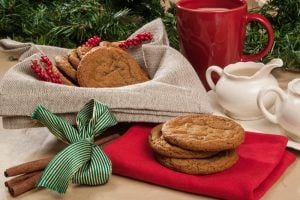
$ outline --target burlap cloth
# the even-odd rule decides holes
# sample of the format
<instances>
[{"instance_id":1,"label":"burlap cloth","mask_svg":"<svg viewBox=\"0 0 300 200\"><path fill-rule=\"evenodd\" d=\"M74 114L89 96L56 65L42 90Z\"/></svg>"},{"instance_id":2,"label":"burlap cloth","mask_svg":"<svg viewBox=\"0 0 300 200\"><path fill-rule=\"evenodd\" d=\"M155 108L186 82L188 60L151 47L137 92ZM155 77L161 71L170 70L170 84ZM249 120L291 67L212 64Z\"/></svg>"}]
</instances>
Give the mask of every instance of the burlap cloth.
<instances>
[{"instance_id":1,"label":"burlap cloth","mask_svg":"<svg viewBox=\"0 0 300 200\"><path fill-rule=\"evenodd\" d=\"M37 58L42 54L46 55L52 60L57 55L66 55L69 51L69 49L47 46L36 45L28 43L21 43L7 39L0 40L0 45L3 51L8 52L18 57L20 62L10 69L3 78L0 84L0 115L3 116L3 126L6 128L17 128L38 126L30 118L31 112L36 106L41 104L53 112L65 117L74 124L75 120L75 115L79 110L89 99L94 98L108 105L120 122L162 122L172 117L183 114L194 113L211 113L211 108L208 101L206 92L202 84L190 63L177 51L169 46L169 43L165 29L161 19L157 19L142 27L133 34L149 31L155 36L150 43L128 50L143 68L147 71L152 80L142 83L123 87L109 88L89 88L60 85L37 80L35 75L30 67L32 59Z\"/></svg>"}]
</instances>

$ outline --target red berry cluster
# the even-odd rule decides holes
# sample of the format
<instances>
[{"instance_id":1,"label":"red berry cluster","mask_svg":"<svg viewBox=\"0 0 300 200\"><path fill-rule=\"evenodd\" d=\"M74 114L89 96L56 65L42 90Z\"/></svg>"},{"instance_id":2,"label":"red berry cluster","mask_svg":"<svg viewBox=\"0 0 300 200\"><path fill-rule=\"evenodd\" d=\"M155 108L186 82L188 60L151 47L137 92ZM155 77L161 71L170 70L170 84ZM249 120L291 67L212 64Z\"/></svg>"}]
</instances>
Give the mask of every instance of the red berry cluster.
<instances>
[{"instance_id":1,"label":"red berry cluster","mask_svg":"<svg viewBox=\"0 0 300 200\"><path fill-rule=\"evenodd\" d=\"M86 43L82 46L90 47L94 47L98 46L101 41L100 37L96 36L94 36L90 38L85 42Z\"/></svg>"},{"instance_id":2,"label":"red berry cluster","mask_svg":"<svg viewBox=\"0 0 300 200\"><path fill-rule=\"evenodd\" d=\"M126 40L120 43L119 46L120 48L127 49L133 46L137 46L141 44L141 43L145 41L149 41L153 39L153 36L151 32L146 32L138 34L132 38Z\"/></svg>"},{"instance_id":3,"label":"red berry cluster","mask_svg":"<svg viewBox=\"0 0 300 200\"><path fill-rule=\"evenodd\" d=\"M41 66L38 62L38 60L32 60L32 63L31 68L33 69L40 79L41 80L49 82L61 84L63 83L61 79L59 74L58 73L54 73L52 69L53 64L52 63L47 56L43 55L42 55L39 62L44 63L44 71Z\"/></svg>"}]
</instances>

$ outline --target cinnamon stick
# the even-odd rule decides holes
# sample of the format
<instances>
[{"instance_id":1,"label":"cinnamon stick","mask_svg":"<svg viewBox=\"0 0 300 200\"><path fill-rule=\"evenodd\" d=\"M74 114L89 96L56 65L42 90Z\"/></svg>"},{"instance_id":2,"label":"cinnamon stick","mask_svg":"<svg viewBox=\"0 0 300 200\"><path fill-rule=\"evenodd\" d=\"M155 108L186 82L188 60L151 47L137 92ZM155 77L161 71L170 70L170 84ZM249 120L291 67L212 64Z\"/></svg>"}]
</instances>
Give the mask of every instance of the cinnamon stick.
<instances>
[{"instance_id":1,"label":"cinnamon stick","mask_svg":"<svg viewBox=\"0 0 300 200\"><path fill-rule=\"evenodd\" d=\"M24 193L34 188L36 184L36 183L40 178L42 174L42 170L46 168L46 167L53 158L54 157L49 157L47 158L38 160L25 163L22 164L17 166L12 167L6 170L4 173L6 177L15 176L15 175L24 174L19 176L18 176L9 180L5 182L5 186L7 186L11 195L15 197ZM120 136L119 134L113 134L95 141L95 144L99 146L104 144Z\"/></svg>"},{"instance_id":2,"label":"cinnamon stick","mask_svg":"<svg viewBox=\"0 0 300 200\"><path fill-rule=\"evenodd\" d=\"M53 158L54 157L49 157L47 158L46 158L34 161L28 162L12 167L5 170L4 175L7 177L9 177L27 173L29 173L45 169L46 167ZM100 139L96 141L95 142L96 145L100 146L120 136L119 134L113 134L106 137Z\"/></svg>"},{"instance_id":3,"label":"cinnamon stick","mask_svg":"<svg viewBox=\"0 0 300 200\"><path fill-rule=\"evenodd\" d=\"M11 195L14 197L18 196L34 188L35 187L37 182L40 178L42 174L42 170L34 175L28 178L23 181L17 183L11 187L8 188Z\"/></svg>"},{"instance_id":4,"label":"cinnamon stick","mask_svg":"<svg viewBox=\"0 0 300 200\"><path fill-rule=\"evenodd\" d=\"M5 186L7 187L11 187L17 184L18 183L23 181L35 175L41 171L36 171L38 172L33 172L26 174L22 174L24 175L17 176L7 181L5 181Z\"/></svg>"},{"instance_id":5,"label":"cinnamon stick","mask_svg":"<svg viewBox=\"0 0 300 200\"><path fill-rule=\"evenodd\" d=\"M34 161L29 162L6 169L4 173L5 176L8 177L14 176L27 173L33 172L45 169L45 168L48 164L53 158L54 157L50 157L42 159L41 159Z\"/></svg>"}]
</instances>

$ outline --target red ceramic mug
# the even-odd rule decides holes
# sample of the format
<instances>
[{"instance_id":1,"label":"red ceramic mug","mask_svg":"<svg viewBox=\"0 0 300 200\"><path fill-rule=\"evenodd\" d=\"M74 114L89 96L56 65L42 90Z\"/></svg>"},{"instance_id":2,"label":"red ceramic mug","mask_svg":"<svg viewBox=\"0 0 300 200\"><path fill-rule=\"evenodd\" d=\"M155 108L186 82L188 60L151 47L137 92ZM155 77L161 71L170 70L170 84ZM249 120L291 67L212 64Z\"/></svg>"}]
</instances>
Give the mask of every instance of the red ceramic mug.
<instances>
[{"instance_id":1,"label":"red ceramic mug","mask_svg":"<svg viewBox=\"0 0 300 200\"><path fill-rule=\"evenodd\" d=\"M216 65L221 67L225 67L229 64L241 61L254 61L259 59L266 55L273 45L274 39L273 31L271 25L265 17L259 14L251 14L247 12L247 3L243 0L180 0L177 4L176 16L180 47L181 53L190 61L204 85L206 89L209 89L205 77L205 73L207 68L212 65ZM266 46L262 51L257 54L251 55L244 55L243 51L247 22L256 21L262 24L268 32L268 41ZM213 76L215 81L218 78Z\"/></svg>"}]
</instances>

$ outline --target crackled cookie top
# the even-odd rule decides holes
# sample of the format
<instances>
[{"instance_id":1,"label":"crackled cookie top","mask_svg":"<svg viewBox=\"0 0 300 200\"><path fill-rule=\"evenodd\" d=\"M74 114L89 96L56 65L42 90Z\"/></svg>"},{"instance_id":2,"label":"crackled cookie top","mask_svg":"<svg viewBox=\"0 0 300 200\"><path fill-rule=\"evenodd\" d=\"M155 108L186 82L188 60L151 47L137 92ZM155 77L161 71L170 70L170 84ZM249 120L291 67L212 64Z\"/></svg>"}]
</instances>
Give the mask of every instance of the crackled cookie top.
<instances>
[{"instance_id":1,"label":"crackled cookie top","mask_svg":"<svg viewBox=\"0 0 300 200\"><path fill-rule=\"evenodd\" d=\"M77 76L79 85L85 87L117 87L139 83L149 80L147 75L141 68L132 56L123 50L119 48L111 47L98 47L94 48L84 55L82 59L79 64L78 69Z\"/></svg>"},{"instance_id":2,"label":"crackled cookie top","mask_svg":"<svg viewBox=\"0 0 300 200\"><path fill-rule=\"evenodd\" d=\"M205 158L216 154L219 152L193 151L188 150L169 144L163 137L161 131L162 125L158 125L152 129L150 134L149 137L149 143L152 149L157 153L163 156L165 156L175 158Z\"/></svg>"},{"instance_id":3,"label":"crackled cookie top","mask_svg":"<svg viewBox=\"0 0 300 200\"><path fill-rule=\"evenodd\" d=\"M185 149L196 151L220 151L230 149L234 149L244 141L244 129L237 123L230 119L224 117L204 114L197 114L193 115L180 116L170 120L165 123L162 128L162 133L165 140L170 143L178 146Z\"/></svg>"}]
</instances>

